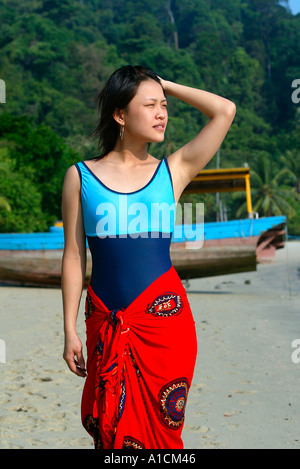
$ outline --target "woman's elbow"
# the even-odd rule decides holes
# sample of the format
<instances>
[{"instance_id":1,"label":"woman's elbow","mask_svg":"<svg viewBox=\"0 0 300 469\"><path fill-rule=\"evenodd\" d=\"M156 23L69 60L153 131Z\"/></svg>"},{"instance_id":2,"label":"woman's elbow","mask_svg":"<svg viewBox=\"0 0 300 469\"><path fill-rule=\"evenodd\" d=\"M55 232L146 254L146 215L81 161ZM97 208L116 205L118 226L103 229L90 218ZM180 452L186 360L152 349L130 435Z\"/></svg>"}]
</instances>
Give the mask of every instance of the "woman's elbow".
<instances>
[{"instance_id":1,"label":"woman's elbow","mask_svg":"<svg viewBox=\"0 0 300 469\"><path fill-rule=\"evenodd\" d=\"M225 108L225 114L228 118L228 119L232 121L234 119L236 112L236 107L235 103L229 100L228 99Z\"/></svg>"}]
</instances>

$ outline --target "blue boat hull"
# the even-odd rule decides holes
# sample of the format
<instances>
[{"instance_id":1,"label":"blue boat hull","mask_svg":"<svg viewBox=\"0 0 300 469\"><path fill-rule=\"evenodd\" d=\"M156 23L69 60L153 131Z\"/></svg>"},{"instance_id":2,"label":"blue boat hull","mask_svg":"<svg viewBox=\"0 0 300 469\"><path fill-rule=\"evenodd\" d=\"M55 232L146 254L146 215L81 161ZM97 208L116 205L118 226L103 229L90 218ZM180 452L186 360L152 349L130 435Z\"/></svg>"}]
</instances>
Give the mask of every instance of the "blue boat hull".
<instances>
[{"instance_id":1,"label":"blue boat hull","mask_svg":"<svg viewBox=\"0 0 300 469\"><path fill-rule=\"evenodd\" d=\"M223 223L205 223L199 231L195 225L176 226L170 252L173 264L181 279L187 279L229 274L256 270L259 252L267 252L269 257L274 254L275 250L283 246L285 234L285 217L271 217L257 220L236 220ZM12 284L53 287L60 287L61 275L61 263L64 245L63 228L52 227L48 233L26 233L0 234L0 282ZM91 257L88 249L86 284L90 281L91 268Z\"/></svg>"},{"instance_id":2,"label":"blue boat hull","mask_svg":"<svg viewBox=\"0 0 300 469\"><path fill-rule=\"evenodd\" d=\"M213 240L236 239L244 239L260 236L268 230L275 227L286 223L286 217L282 216L270 217L255 219L232 220L232 221L212 223L205 223L200 227L196 225L176 225L172 242L177 243L200 241L204 242ZM0 250L59 250L64 248L64 240L63 229L60 227L51 227L49 232L43 233L8 233L0 234Z\"/></svg>"}]
</instances>

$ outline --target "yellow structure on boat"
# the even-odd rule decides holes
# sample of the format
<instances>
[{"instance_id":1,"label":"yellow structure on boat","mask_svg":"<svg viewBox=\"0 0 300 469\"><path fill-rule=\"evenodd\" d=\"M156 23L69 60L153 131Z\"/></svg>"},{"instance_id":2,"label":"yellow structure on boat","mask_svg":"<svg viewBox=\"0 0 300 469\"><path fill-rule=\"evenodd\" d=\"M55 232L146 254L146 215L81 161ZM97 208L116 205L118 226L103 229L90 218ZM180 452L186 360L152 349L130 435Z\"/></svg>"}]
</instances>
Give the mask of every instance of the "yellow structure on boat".
<instances>
[{"instance_id":1,"label":"yellow structure on boat","mask_svg":"<svg viewBox=\"0 0 300 469\"><path fill-rule=\"evenodd\" d=\"M252 216L252 203L251 198L250 175L250 167L245 167L241 168L202 170L191 182L186 188L183 193L185 194L192 193L209 193L226 192L245 191L246 193L247 209L249 216Z\"/></svg>"}]
</instances>

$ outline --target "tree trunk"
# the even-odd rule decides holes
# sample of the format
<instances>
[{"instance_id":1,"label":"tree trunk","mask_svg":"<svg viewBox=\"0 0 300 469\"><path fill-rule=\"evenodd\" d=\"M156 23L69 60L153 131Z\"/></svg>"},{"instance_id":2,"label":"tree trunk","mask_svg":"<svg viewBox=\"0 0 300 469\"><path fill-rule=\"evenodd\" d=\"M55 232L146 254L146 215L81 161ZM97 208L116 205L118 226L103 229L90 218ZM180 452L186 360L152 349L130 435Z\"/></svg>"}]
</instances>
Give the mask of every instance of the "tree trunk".
<instances>
[{"instance_id":1,"label":"tree trunk","mask_svg":"<svg viewBox=\"0 0 300 469\"><path fill-rule=\"evenodd\" d=\"M174 27L174 41L175 49L178 50L179 48L178 37L178 33L177 33L175 20L171 7L171 0L167 0L167 4L168 12L170 19L171 23Z\"/></svg>"}]
</instances>

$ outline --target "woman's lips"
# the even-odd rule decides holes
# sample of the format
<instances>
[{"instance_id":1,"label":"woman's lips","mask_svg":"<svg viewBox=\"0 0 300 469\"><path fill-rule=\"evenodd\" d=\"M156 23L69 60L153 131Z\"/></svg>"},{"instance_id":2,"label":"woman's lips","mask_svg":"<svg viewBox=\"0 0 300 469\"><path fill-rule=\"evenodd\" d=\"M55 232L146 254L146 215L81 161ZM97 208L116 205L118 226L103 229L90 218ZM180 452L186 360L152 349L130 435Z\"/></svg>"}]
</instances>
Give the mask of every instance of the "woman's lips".
<instances>
[{"instance_id":1,"label":"woman's lips","mask_svg":"<svg viewBox=\"0 0 300 469\"><path fill-rule=\"evenodd\" d=\"M164 124L160 124L153 127L157 130L164 131L165 129L165 125Z\"/></svg>"}]
</instances>

